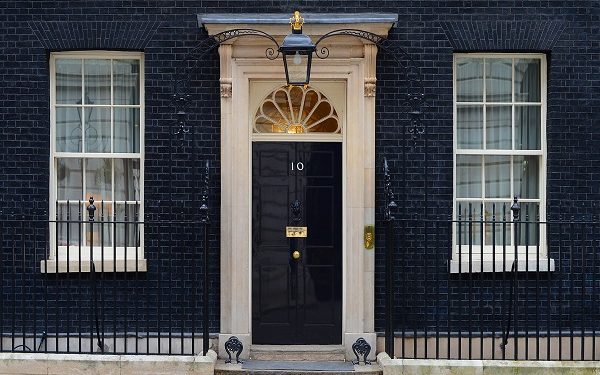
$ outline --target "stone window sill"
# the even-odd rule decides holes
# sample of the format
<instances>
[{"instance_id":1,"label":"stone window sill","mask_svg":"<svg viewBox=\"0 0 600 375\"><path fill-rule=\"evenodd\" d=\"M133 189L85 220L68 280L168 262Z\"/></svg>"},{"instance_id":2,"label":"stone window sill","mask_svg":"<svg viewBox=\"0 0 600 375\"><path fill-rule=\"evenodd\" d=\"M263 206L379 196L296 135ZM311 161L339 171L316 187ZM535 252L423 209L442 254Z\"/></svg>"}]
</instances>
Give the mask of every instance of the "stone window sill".
<instances>
[{"instance_id":1,"label":"stone window sill","mask_svg":"<svg viewBox=\"0 0 600 375\"><path fill-rule=\"evenodd\" d=\"M95 260L94 263L95 272L103 272L107 273L114 272L129 272L133 273L138 272L147 272L147 264L146 259L128 260L126 265L125 260L121 259L114 260L112 259L106 259L104 260ZM91 265L89 260L80 260L58 261L52 259L48 260L42 260L40 263L40 272L49 274L58 273L87 273L91 272Z\"/></svg>"},{"instance_id":2,"label":"stone window sill","mask_svg":"<svg viewBox=\"0 0 600 375\"><path fill-rule=\"evenodd\" d=\"M479 260L474 260L470 262L471 266L469 266L469 260L464 260L460 261L456 260L450 260L450 274L467 273L490 273L494 272L498 273L505 272L511 272L514 260L505 260L500 259L495 261L489 260L484 260L483 263ZM518 267L516 267L516 272L529 272L533 273L538 272L555 272L555 261L551 258L540 258L540 260L530 259L527 263L525 259L518 259Z\"/></svg>"}]
</instances>

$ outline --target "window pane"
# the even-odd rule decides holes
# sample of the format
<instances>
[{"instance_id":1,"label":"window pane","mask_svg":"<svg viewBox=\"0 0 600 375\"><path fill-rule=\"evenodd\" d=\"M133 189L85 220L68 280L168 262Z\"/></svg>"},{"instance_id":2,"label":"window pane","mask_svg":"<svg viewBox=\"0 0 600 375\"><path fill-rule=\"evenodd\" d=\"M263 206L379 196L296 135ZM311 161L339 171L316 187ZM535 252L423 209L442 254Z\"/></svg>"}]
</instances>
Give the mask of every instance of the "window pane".
<instances>
[{"instance_id":1,"label":"window pane","mask_svg":"<svg viewBox=\"0 0 600 375\"><path fill-rule=\"evenodd\" d=\"M540 84L540 59L519 59L515 61L515 101L520 102L540 102L541 93Z\"/></svg>"},{"instance_id":2,"label":"window pane","mask_svg":"<svg viewBox=\"0 0 600 375\"><path fill-rule=\"evenodd\" d=\"M115 177L115 201L140 201L140 162L136 159L114 159Z\"/></svg>"},{"instance_id":3,"label":"window pane","mask_svg":"<svg viewBox=\"0 0 600 375\"><path fill-rule=\"evenodd\" d=\"M457 69L456 74L457 88L457 101L462 102L483 102L483 59L463 58L458 58L456 65Z\"/></svg>"},{"instance_id":4,"label":"window pane","mask_svg":"<svg viewBox=\"0 0 600 375\"><path fill-rule=\"evenodd\" d=\"M140 137L140 118L139 109L135 108L114 108L114 152L139 153Z\"/></svg>"},{"instance_id":5,"label":"window pane","mask_svg":"<svg viewBox=\"0 0 600 375\"><path fill-rule=\"evenodd\" d=\"M468 245L481 245L481 232L482 228L481 223L481 201L476 201L472 202L458 202L457 207L458 213L456 229L458 238L457 245L462 245L460 246L462 253L462 260L468 259Z\"/></svg>"},{"instance_id":6,"label":"window pane","mask_svg":"<svg viewBox=\"0 0 600 375\"><path fill-rule=\"evenodd\" d=\"M512 88L512 59L486 59L486 100L490 102L511 102L512 98L511 94Z\"/></svg>"},{"instance_id":7,"label":"window pane","mask_svg":"<svg viewBox=\"0 0 600 375\"><path fill-rule=\"evenodd\" d=\"M84 219L83 206L79 200L74 202L64 203L59 203L57 207L57 244L60 246L68 246L66 245L74 246L78 249L81 231L83 230L83 225L78 222Z\"/></svg>"},{"instance_id":8,"label":"window pane","mask_svg":"<svg viewBox=\"0 0 600 375\"><path fill-rule=\"evenodd\" d=\"M485 218L486 222L485 226L485 246L496 246L511 245L511 224L510 226L511 217L510 204L507 202L489 202L485 204ZM502 254L502 249L497 249L496 254L501 257ZM498 268L502 268L499 264Z\"/></svg>"},{"instance_id":9,"label":"window pane","mask_svg":"<svg viewBox=\"0 0 600 375\"><path fill-rule=\"evenodd\" d=\"M459 149L479 149L483 148L483 107L477 106L470 106L466 107L457 107L457 128L458 132L457 137L457 144Z\"/></svg>"},{"instance_id":10,"label":"window pane","mask_svg":"<svg viewBox=\"0 0 600 375\"><path fill-rule=\"evenodd\" d=\"M83 194L83 187L82 160L77 158L59 158L57 161L57 200L71 200L78 201L82 200Z\"/></svg>"},{"instance_id":11,"label":"window pane","mask_svg":"<svg viewBox=\"0 0 600 375\"><path fill-rule=\"evenodd\" d=\"M536 246L538 243L540 226L537 222L539 219L539 203L521 203L521 215L520 222L517 224L519 228L518 233L518 244L522 246L528 245L529 246ZM532 252L534 249L530 249Z\"/></svg>"},{"instance_id":12,"label":"window pane","mask_svg":"<svg viewBox=\"0 0 600 375\"><path fill-rule=\"evenodd\" d=\"M488 106L486 109L486 145L488 149L512 149L512 110L511 106Z\"/></svg>"},{"instance_id":13,"label":"window pane","mask_svg":"<svg viewBox=\"0 0 600 375\"><path fill-rule=\"evenodd\" d=\"M485 156L485 196L488 198L510 198L510 156Z\"/></svg>"},{"instance_id":14,"label":"window pane","mask_svg":"<svg viewBox=\"0 0 600 375\"><path fill-rule=\"evenodd\" d=\"M139 70L140 72L139 60L113 60L113 78L114 100L114 104L124 104L135 105L140 104L139 95L140 91L139 86Z\"/></svg>"},{"instance_id":15,"label":"window pane","mask_svg":"<svg viewBox=\"0 0 600 375\"><path fill-rule=\"evenodd\" d=\"M85 200L89 199L90 195L94 197L95 201L99 202L103 200L108 201L112 201L112 188L111 183L112 163L112 159L86 159L85 163L86 165L86 189Z\"/></svg>"},{"instance_id":16,"label":"window pane","mask_svg":"<svg viewBox=\"0 0 600 375\"><path fill-rule=\"evenodd\" d=\"M56 59L56 104L81 104L81 89L82 85L81 72L81 60L77 59Z\"/></svg>"},{"instance_id":17,"label":"window pane","mask_svg":"<svg viewBox=\"0 0 600 375\"><path fill-rule=\"evenodd\" d=\"M131 247L140 246L139 239L139 224L136 223L139 221L139 206L136 204L116 204L116 242L117 246L126 246Z\"/></svg>"},{"instance_id":18,"label":"window pane","mask_svg":"<svg viewBox=\"0 0 600 375\"><path fill-rule=\"evenodd\" d=\"M85 131L85 137L86 141L85 148L85 152L111 152L111 144L110 140L111 136L111 127L110 108L102 108L94 107L85 109L86 118Z\"/></svg>"},{"instance_id":19,"label":"window pane","mask_svg":"<svg viewBox=\"0 0 600 375\"><path fill-rule=\"evenodd\" d=\"M85 104L110 104L110 89L111 81L110 73L111 69L110 64L110 60L106 59L86 59L84 62L84 69L85 89L84 93L85 97Z\"/></svg>"},{"instance_id":20,"label":"window pane","mask_svg":"<svg viewBox=\"0 0 600 375\"><path fill-rule=\"evenodd\" d=\"M481 156L463 155L457 155L456 188L456 196L459 198L472 198L481 197L481 166L482 161Z\"/></svg>"},{"instance_id":21,"label":"window pane","mask_svg":"<svg viewBox=\"0 0 600 375\"><path fill-rule=\"evenodd\" d=\"M56 152L81 152L82 140L82 135L81 128L82 130L81 117L81 108L56 108Z\"/></svg>"},{"instance_id":22,"label":"window pane","mask_svg":"<svg viewBox=\"0 0 600 375\"><path fill-rule=\"evenodd\" d=\"M541 118L540 114L541 110L541 106L515 106L515 148L521 150L541 150L541 136L540 132L541 126Z\"/></svg>"},{"instance_id":23,"label":"window pane","mask_svg":"<svg viewBox=\"0 0 600 375\"><path fill-rule=\"evenodd\" d=\"M113 219L113 204L104 200L95 200L94 204L96 208L95 215L95 220L93 226L86 225L86 232L85 234L87 246L91 245L93 235L94 253L94 259L101 259L101 253L104 246L104 258L112 258L113 249L111 248L114 242L112 242L114 227L112 223ZM101 271L98 268L97 271Z\"/></svg>"},{"instance_id":24,"label":"window pane","mask_svg":"<svg viewBox=\"0 0 600 375\"><path fill-rule=\"evenodd\" d=\"M539 156L514 156L514 194L521 198L530 198L535 199L539 198Z\"/></svg>"}]
</instances>

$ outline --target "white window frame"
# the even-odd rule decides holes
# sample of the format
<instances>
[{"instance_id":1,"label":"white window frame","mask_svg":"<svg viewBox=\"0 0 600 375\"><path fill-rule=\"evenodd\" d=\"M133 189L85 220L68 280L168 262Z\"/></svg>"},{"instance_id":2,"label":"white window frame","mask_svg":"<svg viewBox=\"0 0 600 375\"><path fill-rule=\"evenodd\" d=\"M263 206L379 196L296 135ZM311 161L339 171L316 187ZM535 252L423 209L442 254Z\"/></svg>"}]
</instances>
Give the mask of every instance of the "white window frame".
<instances>
[{"instance_id":1,"label":"white window frame","mask_svg":"<svg viewBox=\"0 0 600 375\"><path fill-rule=\"evenodd\" d=\"M547 105L547 62L545 54L535 53L454 53L453 58L453 217L454 223L452 227L452 257L449 268L451 273L463 273L496 272L511 271L515 258L513 239L511 237L511 245L495 245L495 260L493 256L494 249L492 245L483 245L483 260L481 256L482 245L471 245L471 255L467 244L462 244L459 250L457 235L458 205L460 201L478 200L483 202L494 201L504 201L504 198L457 198L456 184L457 180L457 155L527 156L532 155L541 157L539 173L539 199L519 199L520 203L539 202L539 222L545 223L546 215L547 148L546 127ZM457 61L461 58L468 58L491 59L495 58L526 59L540 59L540 93L541 97L540 130L540 150L486 150L486 110L483 111L483 140L482 149L458 149L457 144L458 133L457 124L457 106L462 105L472 105L481 106L485 109L486 105L508 105L510 102L487 102L486 91L486 79L485 62L483 66L483 102L457 102ZM543 272L554 271L554 259L548 259L546 224L541 224L539 235L539 260L537 245L517 246L518 262L515 266L517 271ZM514 72L513 62L512 81L512 95L510 103L512 110L512 128L514 134L515 124L514 108L518 105L539 104L538 102L532 103L515 101ZM512 221L512 213L509 209L512 203L507 201L506 221ZM502 221L502 208L501 205L496 213L496 221ZM510 235L514 237L512 224L506 224L511 226ZM513 188L513 178L511 178L511 192ZM526 216L523 209L520 217ZM511 177L514 169L511 163ZM474 211L480 207L473 206ZM515 138L513 133L512 137L513 143ZM482 174L485 168L482 164ZM484 179L481 184L486 184ZM466 229L463 223L462 229Z\"/></svg>"},{"instance_id":2,"label":"white window frame","mask_svg":"<svg viewBox=\"0 0 600 375\"><path fill-rule=\"evenodd\" d=\"M49 249L48 260L41 260L41 273L79 272L91 272L90 246L82 244L80 257L79 246L73 245L67 246L63 245L57 246L56 206L57 202L57 158L132 159L139 160L140 165L138 222L143 222L144 212L144 171L145 117L144 56L143 52L99 51L70 51L66 52L51 52L49 61L50 81L50 130L49 227ZM139 153L106 153L60 152L56 151L56 59L72 59L76 60L89 59L134 59L140 61L139 77L140 89L140 103L136 105L118 105L113 103L113 73L111 67L111 104L97 106L113 108L122 107L139 107ZM140 242L138 247L106 245L104 253L100 255L96 245L94 245L93 265L96 272L146 272L146 261L144 255L144 226L140 224L139 229ZM101 201L96 201L95 225L99 225L101 210ZM90 204L85 202L82 212L82 221L88 221L89 216L86 208ZM111 126L111 145L113 141L112 124ZM112 230L113 224L104 224ZM114 191L114 175L111 183ZM111 123L114 119L111 109ZM116 202L111 201L114 207ZM71 220L79 220L72 217Z\"/></svg>"}]
</instances>

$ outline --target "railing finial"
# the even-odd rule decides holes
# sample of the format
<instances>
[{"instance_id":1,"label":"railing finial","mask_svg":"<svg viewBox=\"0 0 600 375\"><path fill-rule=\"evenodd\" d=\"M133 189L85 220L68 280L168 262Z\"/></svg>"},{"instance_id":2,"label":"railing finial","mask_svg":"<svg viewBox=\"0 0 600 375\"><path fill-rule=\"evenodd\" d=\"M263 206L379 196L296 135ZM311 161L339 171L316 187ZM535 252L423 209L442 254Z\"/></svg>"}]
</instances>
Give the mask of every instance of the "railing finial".
<instances>
[{"instance_id":1,"label":"railing finial","mask_svg":"<svg viewBox=\"0 0 600 375\"><path fill-rule=\"evenodd\" d=\"M89 205L87 208L87 209L89 216L89 221L94 221L94 217L96 209L96 208L94 204L94 200L93 196L90 196L89 201Z\"/></svg>"},{"instance_id":2,"label":"railing finial","mask_svg":"<svg viewBox=\"0 0 600 375\"><path fill-rule=\"evenodd\" d=\"M518 201L518 196L514 196L513 203L511 207L511 210L513 214L513 220L515 221L519 220L520 213L521 209L521 206L519 202Z\"/></svg>"}]
</instances>

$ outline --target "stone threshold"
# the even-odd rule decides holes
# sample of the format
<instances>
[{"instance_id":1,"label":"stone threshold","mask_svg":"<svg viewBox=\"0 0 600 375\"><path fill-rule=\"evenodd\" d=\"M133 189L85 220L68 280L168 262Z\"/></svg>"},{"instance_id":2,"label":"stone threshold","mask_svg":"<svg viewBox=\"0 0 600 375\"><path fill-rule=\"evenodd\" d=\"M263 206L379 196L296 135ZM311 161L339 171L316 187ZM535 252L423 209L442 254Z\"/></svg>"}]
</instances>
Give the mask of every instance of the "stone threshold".
<instances>
[{"instance_id":1,"label":"stone threshold","mask_svg":"<svg viewBox=\"0 0 600 375\"><path fill-rule=\"evenodd\" d=\"M98 375L117 375L140 374L167 375L175 374L212 375L218 355L210 349L206 356L175 356L153 355L121 355L67 354L23 353L0 353L0 374L23 375L66 375L75 374Z\"/></svg>"}]
</instances>

